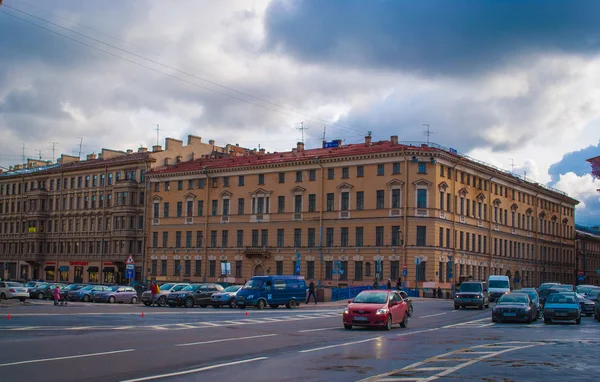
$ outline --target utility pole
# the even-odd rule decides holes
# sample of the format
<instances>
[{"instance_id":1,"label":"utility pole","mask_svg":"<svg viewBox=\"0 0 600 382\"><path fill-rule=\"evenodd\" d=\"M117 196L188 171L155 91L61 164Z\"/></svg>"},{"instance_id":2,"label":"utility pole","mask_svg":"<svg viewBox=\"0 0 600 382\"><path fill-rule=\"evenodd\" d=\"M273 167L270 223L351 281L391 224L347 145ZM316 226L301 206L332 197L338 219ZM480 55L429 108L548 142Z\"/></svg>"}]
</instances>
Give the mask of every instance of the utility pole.
<instances>
[{"instance_id":1,"label":"utility pole","mask_svg":"<svg viewBox=\"0 0 600 382\"><path fill-rule=\"evenodd\" d=\"M514 158L509 158L511 161L511 173L514 173L514 169L515 165L514 162Z\"/></svg>"},{"instance_id":2,"label":"utility pole","mask_svg":"<svg viewBox=\"0 0 600 382\"><path fill-rule=\"evenodd\" d=\"M52 160L53 164L55 160L55 155L56 145L59 143L57 142L50 142L52 145Z\"/></svg>"},{"instance_id":3,"label":"utility pole","mask_svg":"<svg viewBox=\"0 0 600 382\"><path fill-rule=\"evenodd\" d=\"M159 124L154 124L155 127L156 125L156 140L157 138L156 143L157 147L159 144L159 130L160 132Z\"/></svg>"},{"instance_id":4,"label":"utility pole","mask_svg":"<svg viewBox=\"0 0 600 382\"><path fill-rule=\"evenodd\" d=\"M78 156L81 160L81 155L83 143L83 138L81 137L76 137L80 139L79 149L79 153Z\"/></svg>"},{"instance_id":5,"label":"utility pole","mask_svg":"<svg viewBox=\"0 0 600 382\"><path fill-rule=\"evenodd\" d=\"M26 163L25 162L25 145L26 144L22 143L22 164Z\"/></svg>"},{"instance_id":6,"label":"utility pole","mask_svg":"<svg viewBox=\"0 0 600 382\"><path fill-rule=\"evenodd\" d=\"M323 142L326 142L326 126L324 126L323 129Z\"/></svg>"},{"instance_id":7,"label":"utility pole","mask_svg":"<svg viewBox=\"0 0 600 382\"><path fill-rule=\"evenodd\" d=\"M42 151L40 150L34 150L38 152L39 161L40 160L42 160Z\"/></svg>"},{"instance_id":8,"label":"utility pole","mask_svg":"<svg viewBox=\"0 0 600 382\"><path fill-rule=\"evenodd\" d=\"M423 124L421 125L426 126L426 131L425 129L424 134L426 136L426 140L428 147L430 142L430 137L432 133L431 131L430 133L430 125L428 124Z\"/></svg>"},{"instance_id":9,"label":"utility pole","mask_svg":"<svg viewBox=\"0 0 600 382\"><path fill-rule=\"evenodd\" d=\"M300 127L296 127L296 129L301 131L301 142L304 143L304 130L305 130L309 129L303 125L303 122L300 122Z\"/></svg>"}]
</instances>

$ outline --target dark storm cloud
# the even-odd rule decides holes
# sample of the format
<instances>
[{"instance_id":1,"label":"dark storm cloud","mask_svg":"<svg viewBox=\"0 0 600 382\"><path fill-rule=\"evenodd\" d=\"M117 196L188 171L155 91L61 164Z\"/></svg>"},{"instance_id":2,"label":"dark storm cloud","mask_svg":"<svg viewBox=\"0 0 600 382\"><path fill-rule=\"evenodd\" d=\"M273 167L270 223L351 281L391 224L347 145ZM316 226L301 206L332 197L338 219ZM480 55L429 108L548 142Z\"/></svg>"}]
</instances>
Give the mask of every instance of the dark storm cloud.
<instances>
[{"instance_id":1,"label":"dark storm cloud","mask_svg":"<svg viewBox=\"0 0 600 382\"><path fill-rule=\"evenodd\" d=\"M591 145L580 150L564 154L561 161L551 165L548 172L552 178L552 182L557 182L561 175L572 172L579 176L582 176L591 173L591 164L585 160L600 155L600 142L596 145ZM600 184L599 182L598 188L600 188Z\"/></svg>"},{"instance_id":2,"label":"dark storm cloud","mask_svg":"<svg viewBox=\"0 0 600 382\"><path fill-rule=\"evenodd\" d=\"M564 53L594 55L600 51L600 1L592 0L504 0L453 0L368 0L292 0L276 1L270 4L266 17L267 48L310 62L327 62L342 66L349 66L405 70L424 74L463 75L485 72L523 58L528 58L541 53Z\"/></svg>"}]
</instances>

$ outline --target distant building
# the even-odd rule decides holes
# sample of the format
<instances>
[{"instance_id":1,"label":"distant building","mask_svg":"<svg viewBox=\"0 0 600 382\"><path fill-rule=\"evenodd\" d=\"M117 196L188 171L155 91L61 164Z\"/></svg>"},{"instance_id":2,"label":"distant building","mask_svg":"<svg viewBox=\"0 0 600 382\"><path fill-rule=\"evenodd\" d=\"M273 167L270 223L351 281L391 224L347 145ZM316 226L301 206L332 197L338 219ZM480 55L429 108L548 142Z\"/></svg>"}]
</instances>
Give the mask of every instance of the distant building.
<instances>
[{"instance_id":1,"label":"distant building","mask_svg":"<svg viewBox=\"0 0 600 382\"><path fill-rule=\"evenodd\" d=\"M576 264L577 276L583 278L578 280L578 284L593 285L600 285L600 231L596 229L585 228L578 226L576 230Z\"/></svg>"},{"instance_id":2,"label":"distant building","mask_svg":"<svg viewBox=\"0 0 600 382\"><path fill-rule=\"evenodd\" d=\"M592 170L592 174L595 178L600 180L600 156L599 156L585 160L587 161L591 164ZM600 189L597 190L600 192Z\"/></svg>"},{"instance_id":3,"label":"distant building","mask_svg":"<svg viewBox=\"0 0 600 382\"><path fill-rule=\"evenodd\" d=\"M146 266L150 278L161 281L224 281L240 283L254 275L301 274L326 286L371 285L375 278L382 280L401 278L406 288L449 287L465 278L486 279L489 274L509 275L514 287L539 285L543 281L574 282L575 266L574 206L579 202L560 191L530 181L436 145L411 145L399 143L396 135L385 141L373 142L370 136L361 144L342 145L342 141L328 142L323 148L307 149L300 143L290 151L266 153L264 149L226 158L203 158L154 170L147 174L149 185L147 259Z\"/></svg>"},{"instance_id":4,"label":"distant building","mask_svg":"<svg viewBox=\"0 0 600 382\"><path fill-rule=\"evenodd\" d=\"M146 198L145 174L154 169L194 160L202 156L215 157L225 156L225 149L214 145L214 140L204 144L199 137L190 135L185 146L182 141L167 137L164 151L159 145L153 147L151 152L141 147L137 152L103 149L101 153L87 155L86 160L63 154L56 164L29 159L26 164L13 166L6 172L0 172L0 266L0 277L15 279L39 279L69 282L116 283L125 282L125 262L131 255L135 262L135 278L141 280L144 249Z\"/></svg>"}]
</instances>

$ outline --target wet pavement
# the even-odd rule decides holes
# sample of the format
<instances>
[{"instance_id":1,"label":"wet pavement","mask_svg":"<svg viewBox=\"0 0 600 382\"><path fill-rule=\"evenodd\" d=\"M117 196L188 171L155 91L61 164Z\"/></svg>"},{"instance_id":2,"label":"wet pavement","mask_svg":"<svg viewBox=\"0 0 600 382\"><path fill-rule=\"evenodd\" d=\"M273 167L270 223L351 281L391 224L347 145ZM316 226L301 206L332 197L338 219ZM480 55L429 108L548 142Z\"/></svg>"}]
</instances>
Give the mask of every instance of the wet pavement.
<instances>
[{"instance_id":1,"label":"wet pavement","mask_svg":"<svg viewBox=\"0 0 600 382\"><path fill-rule=\"evenodd\" d=\"M49 306L24 307L9 319L0 317L0 347L11 350L0 353L0 375L3 381L40 380L49 381L87 381L162 380L185 381L209 380L234 381L434 381L515 381L558 380L595 380L600 373L595 354L600 345L600 323L584 316L581 325L568 324L546 325L539 321L529 324L492 324L489 310L453 310L451 301L414 301L415 312L406 329L395 327L390 331L360 329L344 330L341 324L341 304L298 309L257 310L144 308L137 306L80 306L70 310Z\"/></svg>"}]
</instances>

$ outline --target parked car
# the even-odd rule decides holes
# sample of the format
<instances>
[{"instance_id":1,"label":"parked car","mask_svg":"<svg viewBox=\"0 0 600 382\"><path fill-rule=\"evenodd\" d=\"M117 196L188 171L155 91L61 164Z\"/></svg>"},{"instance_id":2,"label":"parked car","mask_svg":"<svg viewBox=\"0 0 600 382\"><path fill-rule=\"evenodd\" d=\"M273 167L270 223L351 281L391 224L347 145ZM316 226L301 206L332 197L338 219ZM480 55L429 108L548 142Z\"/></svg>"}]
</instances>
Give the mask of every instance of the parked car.
<instances>
[{"instance_id":1,"label":"parked car","mask_svg":"<svg viewBox=\"0 0 600 382\"><path fill-rule=\"evenodd\" d=\"M211 302L211 297L214 293L223 291L224 289L221 285L212 283L204 283L200 284L193 284L188 286L180 291L169 293L167 301L170 307L183 306L187 308L191 308L198 305L203 308L207 307Z\"/></svg>"},{"instance_id":2,"label":"parked car","mask_svg":"<svg viewBox=\"0 0 600 382\"><path fill-rule=\"evenodd\" d=\"M236 296L237 292L242 288L241 284L236 286L230 286L224 289L223 291L214 293L211 296L210 301L213 308L218 308L226 305L232 308L237 308L237 301Z\"/></svg>"},{"instance_id":3,"label":"parked car","mask_svg":"<svg viewBox=\"0 0 600 382\"><path fill-rule=\"evenodd\" d=\"M584 314L589 317L593 315L594 314L595 302L586 298L586 297L578 293L575 293L576 296L579 302L579 304L581 309L581 313Z\"/></svg>"},{"instance_id":4,"label":"parked car","mask_svg":"<svg viewBox=\"0 0 600 382\"><path fill-rule=\"evenodd\" d=\"M549 288L551 289L543 289L539 291L538 296L539 294L541 308L543 309L546 299L552 294L561 292L561 290L559 289Z\"/></svg>"},{"instance_id":5,"label":"parked car","mask_svg":"<svg viewBox=\"0 0 600 382\"><path fill-rule=\"evenodd\" d=\"M531 299L532 300L536 307L537 315L536 319L542 318L542 310L541 308L539 296L535 288L523 288L519 290L515 290L514 293L524 293L528 294Z\"/></svg>"},{"instance_id":6,"label":"parked car","mask_svg":"<svg viewBox=\"0 0 600 382\"><path fill-rule=\"evenodd\" d=\"M41 285L35 289L31 293L30 291L30 296L33 298L37 298L42 300L45 299L52 299L52 294L54 290L57 286L61 289L65 288L67 286L66 284L56 283L47 283L49 284L45 284Z\"/></svg>"},{"instance_id":7,"label":"parked car","mask_svg":"<svg viewBox=\"0 0 600 382\"><path fill-rule=\"evenodd\" d=\"M527 293L512 293L501 296L492 310L492 322L515 321L523 321L529 323L537 319L538 314L535 304Z\"/></svg>"},{"instance_id":8,"label":"parked car","mask_svg":"<svg viewBox=\"0 0 600 382\"><path fill-rule=\"evenodd\" d=\"M598 286L590 285L577 285L575 289L576 292L584 296L588 294L591 289L598 288Z\"/></svg>"},{"instance_id":9,"label":"parked car","mask_svg":"<svg viewBox=\"0 0 600 382\"><path fill-rule=\"evenodd\" d=\"M48 285L48 283L36 283L36 284L29 287L27 287L30 299L31 298L38 298L38 289L44 288L44 287Z\"/></svg>"},{"instance_id":10,"label":"parked car","mask_svg":"<svg viewBox=\"0 0 600 382\"><path fill-rule=\"evenodd\" d=\"M596 302L599 300L600 294L600 288L592 288L585 296L586 298L592 301Z\"/></svg>"},{"instance_id":11,"label":"parked car","mask_svg":"<svg viewBox=\"0 0 600 382\"><path fill-rule=\"evenodd\" d=\"M402 328L407 327L409 318L408 311L408 305L397 291L391 290L366 290L359 293L353 300L349 300L349 306L344 310L343 317L343 324L345 329L350 330L353 326L372 327L378 327L390 330L394 324L399 324Z\"/></svg>"},{"instance_id":12,"label":"parked car","mask_svg":"<svg viewBox=\"0 0 600 382\"><path fill-rule=\"evenodd\" d=\"M285 305L287 309L292 309L296 307L298 303L306 300L306 283L303 276L254 276L238 291L236 296L239 309L244 309L248 306L254 306L259 309L263 309L268 305L272 308L277 308L281 305Z\"/></svg>"},{"instance_id":13,"label":"parked car","mask_svg":"<svg viewBox=\"0 0 600 382\"><path fill-rule=\"evenodd\" d=\"M577 298L574 292L559 292L550 294L546 300L544 307L543 318L544 316L544 323L550 324L554 321L569 321L574 320L577 324L581 324L581 309Z\"/></svg>"},{"instance_id":14,"label":"parked car","mask_svg":"<svg viewBox=\"0 0 600 382\"><path fill-rule=\"evenodd\" d=\"M42 284L46 284L44 282L36 281L30 281L25 284L25 287L29 289L37 288L36 287Z\"/></svg>"},{"instance_id":15,"label":"parked car","mask_svg":"<svg viewBox=\"0 0 600 382\"><path fill-rule=\"evenodd\" d=\"M469 281L461 283L459 290L454 297L454 309L459 309L460 307L475 306L482 310L485 308L489 308L489 298L487 284L486 282L478 281Z\"/></svg>"},{"instance_id":16,"label":"parked car","mask_svg":"<svg viewBox=\"0 0 600 382\"><path fill-rule=\"evenodd\" d=\"M113 286L108 288L104 291L98 292L94 294L94 302L115 303L117 302L122 303L127 303L136 304L138 300L136 291L133 287L125 286Z\"/></svg>"},{"instance_id":17,"label":"parked car","mask_svg":"<svg viewBox=\"0 0 600 382\"><path fill-rule=\"evenodd\" d=\"M167 283L160 286L160 293L156 296L157 302L159 306L167 306L167 298L170 293L174 292L178 292L182 290L191 284L185 283ZM147 306L151 306L153 302L152 299L152 295L151 291L144 291L142 294L142 302Z\"/></svg>"},{"instance_id":18,"label":"parked car","mask_svg":"<svg viewBox=\"0 0 600 382\"><path fill-rule=\"evenodd\" d=\"M413 306L411 296L410 298L406 292L401 290L400 292L399 290L400 295L405 302L407 303L408 307L408 316L411 317L412 317L413 311Z\"/></svg>"},{"instance_id":19,"label":"parked car","mask_svg":"<svg viewBox=\"0 0 600 382\"><path fill-rule=\"evenodd\" d=\"M66 299L67 299L68 295L69 292L78 290L84 287L86 285L84 284L69 284L64 288L60 290L61 296L61 298Z\"/></svg>"},{"instance_id":20,"label":"parked car","mask_svg":"<svg viewBox=\"0 0 600 382\"><path fill-rule=\"evenodd\" d=\"M74 291L70 291L67 295L67 300L72 301L76 301L89 302L94 300L94 294L100 292L104 292L109 286L97 285L88 285Z\"/></svg>"},{"instance_id":21,"label":"parked car","mask_svg":"<svg viewBox=\"0 0 600 382\"><path fill-rule=\"evenodd\" d=\"M15 282L8 282L0 281L0 299L18 299L22 302L26 300L29 296L29 294L26 287L19 283Z\"/></svg>"},{"instance_id":22,"label":"parked car","mask_svg":"<svg viewBox=\"0 0 600 382\"><path fill-rule=\"evenodd\" d=\"M500 298L504 294L510 293L511 289L510 288L510 281L507 275L491 275L488 277L487 286L488 284L489 301L493 302Z\"/></svg>"}]
</instances>

